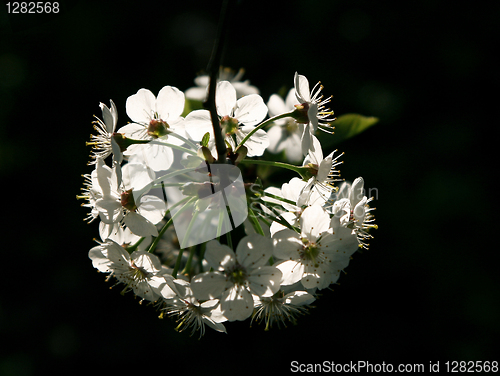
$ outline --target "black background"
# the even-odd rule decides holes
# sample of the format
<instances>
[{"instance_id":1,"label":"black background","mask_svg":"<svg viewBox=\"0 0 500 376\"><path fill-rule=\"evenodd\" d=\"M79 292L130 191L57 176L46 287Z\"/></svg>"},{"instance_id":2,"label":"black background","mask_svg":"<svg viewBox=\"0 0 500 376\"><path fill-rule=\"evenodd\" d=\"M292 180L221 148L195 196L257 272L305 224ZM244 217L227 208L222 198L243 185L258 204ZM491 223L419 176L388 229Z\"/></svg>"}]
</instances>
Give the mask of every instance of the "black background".
<instances>
[{"instance_id":1,"label":"black background","mask_svg":"<svg viewBox=\"0 0 500 376\"><path fill-rule=\"evenodd\" d=\"M97 223L85 224L86 211L75 198L82 184L81 174L89 173L87 142L94 114L100 115L99 102L116 102L121 123L126 121L125 99L143 86L156 93L166 84L185 90L193 85L194 76L206 67L213 45L220 9L219 2L60 1L60 13L49 15L7 14L4 4L0 12L0 172L2 179L2 292L0 296L1 375L72 374L76 369L100 373L121 372L138 367L144 372L198 372L206 374L260 373L271 369L285 374L294 360L304 363L367 361L393 363L410 362L428 365L430 360L497 360L500 312L495 182L498 64L494 54L498 47L500 2L476 2L463 7L451 1L317 1L239 2L232 16L232 29L223 62L227 66L246 69L246 78L259 87L264 100L284 86L292 87L295 70L313 82L321 81L337 115L352 112L381 118L376 126L337 146L344 153L341 175L349 181L363 175L367 188L376 188L375 213L379 227L369 250L356 255L332 291L325 291L309 315L300 318L297 326L265 332L261 326L248 327L248 321L227 324L228 335L209 330L203 339L174 331L174 321L157 319L154 309L140 305L130 296L122 297L93 269L87 254L98 234Z\"/></svg>"}]
</instances>

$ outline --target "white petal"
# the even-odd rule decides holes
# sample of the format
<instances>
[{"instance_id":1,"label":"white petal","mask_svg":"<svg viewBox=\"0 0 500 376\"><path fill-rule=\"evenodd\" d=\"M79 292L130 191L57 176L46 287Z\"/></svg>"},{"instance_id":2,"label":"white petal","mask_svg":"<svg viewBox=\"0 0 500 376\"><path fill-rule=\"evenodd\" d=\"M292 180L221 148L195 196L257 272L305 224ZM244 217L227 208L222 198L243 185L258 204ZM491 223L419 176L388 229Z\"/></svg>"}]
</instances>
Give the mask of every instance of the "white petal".
<instances>
[{"instance_id":1,"label":"white petal","mask_svg":"<svg viewBox=\"0 0 500 376\"><path fill-rule=\"evenodd\" d=\"M247 156L251 157L256 156L261 156L269 145L269 142L267 134L264 130L260 129L255 132L244 144L247 149L248 149ZM238 143L242 141L245 136L249 133L256 127L249 125L241 127L237 134L236 133Z\"/></svg>"},{"instance_id":2,"label":"white petal","mask_svg":"<svg viewBox=\"0 0 500 376\"><path fill-rule=\"evenodd\" d=\"M156 171L168 170L172 164L174 159L174 155L171 147L157 144L146 144L144 145L139 145L143 147L143 154L144 160L147 166Z\"/></svg>"},{"instance_id":3,"label":"white petal","mask_svg":"<svg viewBox=\"0 0 500 376\"><path fill-rule=\"evenodd\" d=\"M274 256L280 259L299 259L299 250L302 249L303 245L299 234L292 230L288 229L284 229L275 233L273 237L274 245Z\"/></svg>"},{"instance_id":4,"label":"white petal","mask_svg":"<svg viewBox=\"0 0 500 376\"><path fill-rule=\"evenodd\" d=\"M216 270L223 270L235 264L235 255L233 251L226 245L221 244L215 240L211 240L206 244L205 258L209 265Z\"/></svg>"},{"instance_id":5,"label":"white petal","mask_svg":"<svg viewBox=\"0 0 500 376\"><path fill-rule=\"evenodd\" d=\"M282 273L282 279L280 283L285 286L293 284L301 280L304 273L304 266L302 263L292 260L286 260L275 265Z\"/></svg>"},{"instance_id":6,"label":"white petal","mask_svg":"<svg viewBox=\"0 0 500 376\"><path fill-rule=\"evenodd\" d=\"M355 207L360 200L364 197L364 181L362 177L357 177L359 178L355 179L351 186L351 189L349 193L349 199L351 203L351 208Z\"/></svg>"},{"instance_id":7,"label":"white petal","mask_svg":"<svg viewBox=\"0 0 500 376\"><path fill-rule=\"evenodd\" d=\"M141 197L140 202L137 209L138 213L154 224L159 223L163 218L165 214L166 210L166 206L165 202L161 199L155 196L150 195L146 195Z\"/></svg>"},{"instance_id":8,"label":"white petal","mask_svg":"<svg viewBox=\"0 0 500 376\"><path fill-rule=\"evenodd\" d=\"M161 271L158 275L153 276L149 281L150 286L155 289L155 291L165 299L171 299L175 297L177 293L169 286L172 282L173 278L170 274L165 274Z\"/></svg>"},{"instance_id":9,"label":"white petal","mask_svg":"<svg viewBox=\"0 0 500 376\"><path fill-rule=\"evenodd\" d=\"M206 272L194 276L191 281L191 288L195 297L200 300L213 299L219 297L223 293L226 286L226 277L222 273L216 272Z\"/></svg>"},{"instance_id":10,"label":"white petal","mask_svg":"<svg viewBox=\"0 0 500 376\"><path fill-rule=\"evenodd\" d=\"M142 153L140 154L136 154L129 158L129 163L125 164L122 169L122 177L126 190L130 189L139 190L141 189L150 183L155 179L155 175L153 170L147 167L146 163L142 159Z\"/></svg>"},{"instance_id":11,"label":"white petal","mask_svg":"<svg viewBox=\"0 0 500 376\"><path fill-rule=\"evenodd\" d=\"M193 100L204 102L206 99L208 93L207 91L208 87L193 87L186 90L185 93L186 98Z\"/></svg>"},{"instance_id":12,"label":"white petal","mask_svg":"<svg viewBox=\"0 0 500 376\"><path fill-rule=\"evenodd\" d=\"M307 155L312 151L310 150L314 150L313 141L312 136L313 138L313 134L311 132L311 126L307 124L304 128L304 131L301 138L301 146L303 155Z\"/></svg>"},{"instance_id":13,"label":"white petal","mask_svg":"<svg viewBox=\"0 0 500 376\"><path fill-rule=\"evenodd\" d=\"M148 252L144 251L134 251L130 256L133 262L136 267L141 268L150 273L156 273L160 271L161 267L161 262L157 256Z\"/></svg>"},{"instance_id":14,"label":"white petal","mask_svg":"<svg viewBox=\"0 0 500 376\"><path fill-rule=\"evenodd\" d=\"M239 263L246 268L254 268L265 265L269 260L273 253L273 242L270 238L257 234L253 234L243 237L238 244L236 251L236 257Z\"/></svg>"},{"instance_id":15,"label":"white petal","mask_svg":"<svg viewBox=\"0 0 500 376\"><path fill-rule=\"evenodd\" d=\"M96 208L99 212L99 214L101 221L107 224L111 224L119 222L122 218L122 206L120 202L117 198L110 196L102 199L97 200L95 204Z\"/></svg>"},{"instance_id":16,"label":"white petal","mask_svg":"<svg viewBox=\"0 0 500 376\"><path fill-rule=\"evenodd\" d=\"M227 318L224 316L220 307L220 301L216 299L217 305L215 308L210 311L210 317L214 322L219 323L227 321ZM202 307L205 308L204 307L212 302L212 300L209 300L201 304Z\"/></svg>"},{"instance_id":17,"label":"white petal","mask_svg":"<svg viewBox=\"0 0 500 376\"><path fill-rule=\"evenodd\" d=\"M221 81L217 84L216 93L216 101L217 113L222 117L227 115L232 117L233 108L235 107L236 103L236 91L229 81Z\"/></svg>"},{"instance_id":18,"label":"white petal","mask_svg":"<svg viewBox=\"0 0 500 376\"><path fill-rule=\"evenodd\" d=\"M320 287L321 283L319 271L318 269L311 265L306 265L304 271L304 273L301 280L302 285L307 289L318 288L323 288L325 287Z\"/></svg>"},{"instance_id":19,"label":"white petal","mask_svg":"<svg viewBox=\"0 0 500 376\"><path fill-rule=\"evenodd\" d=\"M117 132L118 133L122 134L129 138L136 139L147 139L148 137L146 128L142 125L134 123L130 123L120 128Z\"/></svg>"},{"instance_id":20,"label":"white petal","mask_svg":"<svg viewBox=\"0 0 500 376\"><path fill-rule=\"evenodd\" d=\"M185 101L184 93L175 87L169 86L164 86L160 91L157 97L156 102L156 109L161 119L167 122L175 120L182 115L184 109Z\"/></svg>"},{"instance_id":21,"label":"white petal","mask_svg":"<svg viewBox=\"0 0 500 376\"><path fill-rule=\"evenodd\" d=\"M311 304L315 299L315 297L309 293L305 291L295 291L293 292L288 294L284 297L286 305L287 304L291 304L295 306L299 306Z\"/></svg>"},{"instance_id":22,"label":"white petal","mask_svg":"<svg viewBox=\"0 0 500 376\"><path fill-rule=\"evenodd\" d=\"M102 246L98 246L94 247L89 251L88 256L92 261L92 263L93 267L104 273L109 272L109 266L111 262L106 255L103 254L102 250Z\"/></svg>"},{"instance_id":23,"label":"white petal","mask_svg":"<svg viewBox=\"0 0 500 376\"><path fill-rule=\"evenodd\" d=\"M272 94L269 99L267 103L269 114L271 117L285 113L288 109L285 107L285 103L283 99L278 95L276 94Z\"/></svg>"},{"instance_id":24,"label":"white petal","mask_svg":"<svg viewBox=\"0 0 500 376\"><path fill-rule=\"evenodd\" d=\"M317 181L322 183L326 182L326 181L331 170L332 166L333 153L329 154L326 158L322 160L319 166L317 175L316 176Z\"/></svg>"},{"instance_id":25,"label":"white petal","mask_svg":"<svg viewBox=\"0 0 500 376\"><path fill-rule=\"evenodd\" d=\"M285 129L278 125L273 125L267 132L269 142L269 146L267 150L272 153L279 153L284 149L286 144L285 142L287 139L288 135ZM300 153L301 158L303 153Z\"/></svg>"},{"instance_id":26,"label":"white petal","mask_svg":"<svg viewBox=\"0 0 500 376\"><path fill-rule=\"evenodd\" d=\"M311 241L316 241L320 234L326 231L330 228L330 217L323 208L319 205L314 205L305 209L301 216L300 221L302 233L302 237L307 237Z\"/></svg>"},{"instance_id":27,"label":"white petal","mask_svg":"<svg viewBox=\"0 0 500 376\"><path fill-rule=\"evenodd\" d=\"M283 197L289 200L296 202L304 188L308 183L301 179L294 176L288 183L284 183L281 188L282 193ZM284 203L283 206L289 210L297 210L297 207L289 204Z\"/></svg>"},{"instance_id":28,"label":"white petal","mask_svg":"<svg viewBox=\"0 0 500 376\"><path fill-rule=\"evenodd\" d=\"M158 232L156 228L152 223L142 216L134 212L129 212L124 218L124 222L127 227L135 234L139 236L157 236Z\"/></svg>"},{"instance_id":29,"label":"white petal","mask_svg":"<svg viewBox=\"0 0 500 376\"><path fill-rule=\"evenodd\" d=\"M195 110L188 114L185 119L185 130L191 139L195 141L201 141L204 136L208 131L213 139L213 129L211 121L211 117L209 111L205 110Z\"/></svg>"},{"instance_id":30,"label":"white petal","mask_svg":"<svg viewBox=\"0 0 500 376\"><path fill-rule=\"evenodd\" d=\"M298 104L300 104L297 99L296 95L295 88L291 88L288 93L285 99L285 101L286 111L291 110L293 110L295 105Z\"/></svg>"},{"instance_id":31,"label":"white petal","mask_svg":"<svg viewBox=\"0 0 500 376\"><path fill-rule=\"evenodd\" d=\"M309 84L307 79L304 75L300 75L296 72L294 77L296 94L296 98L301 104L307 102L311 102Z\"/></svg>"},{"instance_id":32,"label":"white petal","mask_svg":"<svg viewBox=\"0 0 500 376\"><path fill-rule=\"evenodd\" d=\"M149 124L150 121L156 109L155 107L156 99L154 95L150 90L144 89L140 89L137 93L133 95L128 97L126 103L126 111L129 118L138 123L142 123Z\"/></svg>"},{"instance_id":33,"label":"white petal","mask_svg":"<svg viewBox=\"0 0 500 376\"><path fill-rule=\"evenodd\" d=\"M295 226L297 225L297 216L295 213L289 212L285 212L280 215L281 219L289 223L290 225ZM270 227L270 235L274 238L274 234L280 231L288 228L281 224L275 221L273 221Z\"/></svg>"},{"instance_id":34,"label":"white petal","mask_svg":"<svg viewBox=\"0 0 500 376\"><path fill-rule=\"evenodd\" d=\"M117 112L116 107L113 101L111 99L111 109L107 107L104 103L100 103L100 107L102 111L103 120L106 126L106 131L110 134L114 132L117 120Z\"/></svg>"},{"instance_id":35,"label":"white petal","mask_svg":"<svg viewBox=\"0 0 500 376\"><path fill-rule=\"evenodd\" d=\"M363 222L365 218L366 210L365 206L367 201L367 197L365 196L355 207L353 211L353 215L356 220L357 220L359 224L363 223Z\"/></svg>"},{"instance_id":36,"label":"white petal","mask_svg":"<svg viewBox=\"0 0 500 376\"><path fill-rule=\"evenodd\" d=\"M322 147L320 142L317 137L313 136L315 135L309 135L311 136L310 141L313 141L310 145L309 152L305 159L303 163L303 165L307 165L309 163L319 166L323 160L323 156Z\"/></svg>"},{"instance_id":37,"label":"white petal","mask_svg":"<svg viewBox=\"0 0 500 376\"><path fill-rule=\"evenodd\" d=\"M269 297L275 294L280 288L280 283L282 279L282 272L277 268L273 266L262 266L251 272L247 277L247 280L249 284L250 291L254 294L264 297Z\"/></svg>"},{"instance_id":38,"label":"white petal","mask_svg":"<svg viewBox=\"0 0 500 376\"><path fill-rule=\"evenodd\" d=\"M237 100L236 104L236 108L234 112L234 117L241 123L248 125L256 125L260 123L267 115L268 109L261 96L257 94L252 94L243 97Z\"/></svg>"},{"instance_id":39,"label":"white petal","mask_svg":"<svg viewBox=\"0 0 500 376\"><path fill-rule=\"evenodd\" d=\"M222 296L221 301L221 308L224 315L229 321L242 320L240 321L247 319L251 314L253 310L253 298L250 292L242 286L236 285L226 291Z\"/></svg>"}]
</instances>

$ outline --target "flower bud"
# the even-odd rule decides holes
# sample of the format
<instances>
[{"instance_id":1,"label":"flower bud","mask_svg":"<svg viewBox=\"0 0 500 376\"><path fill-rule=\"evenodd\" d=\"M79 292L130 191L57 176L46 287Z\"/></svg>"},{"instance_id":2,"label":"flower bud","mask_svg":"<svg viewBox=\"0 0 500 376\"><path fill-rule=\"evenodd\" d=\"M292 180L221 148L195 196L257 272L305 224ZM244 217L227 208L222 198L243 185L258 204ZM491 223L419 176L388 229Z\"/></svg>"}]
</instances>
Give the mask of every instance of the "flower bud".
<instances>
[{"instance_id":1,"label":"flower bud","mask_svg":"<svg viewBox=\"0 0 500 376\"><path fill-rule=\"evenodd\" d=\"M204 146L202 146L202 147L198 149L197 154L200 158L202 158L209 163L214 163L215 160L210 151L208 147Z\"/></svg>"}]
</instances>

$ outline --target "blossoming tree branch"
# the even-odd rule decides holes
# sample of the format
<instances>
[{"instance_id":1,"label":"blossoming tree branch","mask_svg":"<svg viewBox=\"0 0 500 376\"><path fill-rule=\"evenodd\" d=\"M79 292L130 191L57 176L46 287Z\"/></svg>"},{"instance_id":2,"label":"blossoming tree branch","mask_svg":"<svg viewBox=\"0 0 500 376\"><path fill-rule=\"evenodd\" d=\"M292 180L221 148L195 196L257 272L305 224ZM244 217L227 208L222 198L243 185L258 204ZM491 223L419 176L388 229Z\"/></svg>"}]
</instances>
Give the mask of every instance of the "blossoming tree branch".
<instances>
[{"instance_id":1,"label":"blossoming tree branch","mask_svg":"<svg viewBox=\"0 0 500 376\"><path fill-rule=\"evenodd\" d=\"M157 309L161 318L171 315L178 323L177 330L188 329L203 336L206 326L220 332L226 332L225 322L247 320L263 323L266 329L296 322L298 316L308 311L318 292L335 284L358 248L367 248L371 229L376 228L370 204L373 198L365 196L364 181L360 176L350 183L339 178L340 153L324 149L317 132L324 132L334 139L334 124L340 123L342 137L350 137L375 123L377 119L350 114L336 118L328 107L331 97L324 98L320 83L312 87L305 76L297 73L290 80L293 86L284 98L274 93L265 103L258 88L242 80L242 71L235 73L220 67L220 55L217 45L207 75L195 78L196 86L184 92L173 86L165 86L156 94L142 88L126 99L125 110L130 121L119 127L118 111L114 102L100 104L101 116L94 121L95 134L90 136L92 172L84 175L84 187L78 196L89 211L86 221L99 223L99 241L88 253L93 266L120 286L122 294L130 293ZM296 176L278 186L258 174L264 169L292 171Z\"/></svg>"}]
</instances>

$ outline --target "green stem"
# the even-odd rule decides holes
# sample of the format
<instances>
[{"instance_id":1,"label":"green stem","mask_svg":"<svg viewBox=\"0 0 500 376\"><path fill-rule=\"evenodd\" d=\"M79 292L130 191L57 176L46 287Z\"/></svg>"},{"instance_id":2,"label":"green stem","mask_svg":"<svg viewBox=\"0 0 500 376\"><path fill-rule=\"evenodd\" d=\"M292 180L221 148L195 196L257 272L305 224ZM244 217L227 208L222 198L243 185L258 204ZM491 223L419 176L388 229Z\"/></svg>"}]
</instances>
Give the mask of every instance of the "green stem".
<instances>
[{"instance_id":1,"label":"green stem","mask_svg":"<svg viewBox=\"0 0 500 376\"><path fill-rule=\"evenodd\" d=\"M265 234L255 214L251 208L250 204L248 207L248 217L254 228L256 232L257 233L263 236L265 236Z\"/></svg>"},{"instance_id":2,"label":"green stem","mask_svg":"<svg viewBox=\"0 0 500 376\"><path fill-rule=\"evenodd\" d=\"M275 167L279 167L291 170L297 172L302 178L306 180L308 179L308 175L309 167L304 166L302 167L297 166L281 162L273 161L262 160L248 159L244 159L239 162L239 163L248 164L256 164L267 165Z\"/></svg>"},{"instance_id":3,"label":"green stem","mask_svg":"<svg viewBox=\"0 0 500 376\"><path fill-rule=\"evenodd\" d=\"M127 247L126 246L126 250L129 254L133 253L142 242L145 238L146 237L141 237L135 244Z\"/></svg>"},{"instance_id":4,"label":"green stem","mask_svg":"<svg viewBox=\"0 0 500 376\"><path fill-rule=\"evenodd\" d=\"M283 225L289 229L290 229L298 233L302 232L297 228L293 226L285 219L284 218L280 219L281 214L273 207L267 204L263 200L259 199L260 200L256 200L256 201L270 210L277 216L275 217L270 218L271 220ZM259 215L261 215L262 216L263 215L259 213Z\"/></svg>"},{"instance_id":5,"label":"green stem","mask_svg":"<svg viewBox=\"0 0 500 376\"><path fill-rule=\"evenodd\" d=\"M225 235L226 237L227 245L233 250L234 250L233 246L232 239L230 232L231 231L227 231Z\"/></svg>"},{"instance_id":6,"label":"green stem","mask_svg":"<svg viewBox=\"0 0 500 376\"><path fill-rule=\"evenodd\" d=\"M263 196L265 197L269 197L286 203L296 206L297 206L297 203L279 196L274 195L267 192L264 192Z\"/></svg>"},{"instance_id":7,"label":"green stem","mask_svg":"<svg viewBox=\"0 0 500 376\"><path fill-rule=\"evenodd\" d=\"M173 222L174 218L186 209L187 209L188 205L198 197L187 197L173 205L172 206L165 215L169 212L175 207L183 204L186 203L183 207L168 220L162 227L158 234L158 235L150 246L148 250L148 252L153 252L167 229Z\"/></svg>"},{"instance_id":8,"label":"green stem","mask_svg":"<svg viewBox=\"0 0 500 376\"><path fill-rule=\"evenodd\" d=\"M195 171L198 169L196 168L185 168L187 169L177 170L172 172L164 175L158 178L157 178L139 190L134 192L135 197L140 197L151 189L154 188L161 187L161 183L171 178L188 173L189 172ZM169 186L167 182L167 185L164 184L164 186Z\"/></svg>"},{"instance_id":9,"label":"green stem","mask_svg":"<svg viewBox=\"0 0 500 376\"><path fill-rule=\"evenodd\" d=\"M207 67L207 72L209 76L209 83L207 99L204 104L210 113L214 134L215 142L217 153L217 163L226 163L227 150L225 140L222 134L215 101L216 99L216 92L217 80L222 59L222 55L228 35L231 12L235 2L234 0L224 0L221 9L220 17L216 37L212 54Z\"/></svg>"},{"instance_id":10,"label":"green stem","mask_svg":"<svg viewBox=\"0 0 500 376\"><path fill-rule=\"evenodd\" d=\"M197 145L190 140L183 137L176 133L172 132L173 133L169 133L169 136L171 136L179 139L187 144L195 150L196 150L201 146Z\"/></svg>"},{"instance_id":11,"label":"green stem","mask_svg":"<svg viewBox=\"0 0 500 376\"><path fill-rule=\"evenodd\" d=\"M189 271L191 267L193 257L197 247L196 246L192 246L190 249L190 253L189 254L188 259L184 268L181 272L181 274L186 275L184 274L189 274Z\"/></svg>"},{"instance_id":12,"label":"green stem","mask_svg":"<svg viewBox=\"0 0 500 376\"><path fill-rule=\"evenodd\" d=\"M162 140L150 140L152 141L148 141L148 143L157 145L170 147L174 149L175 149L188 153L192 155L197 155L197 152L194 151L190 149L177 145L161 141Z\"/></svg>"},{"instance_id":13,"label":"green stem","mask_svg":"<svg viewBox=\"0 0 500 376\"><path fill-rule=\"evenodd\" d=\"M269 119L268 119L259 125L254 128L250 133L248 133L238 145L235 150L235 153L237 153L239 147L243 145L250 137L260 129L273 122L282 118L289 117L291 117L292 112L288 112L290 113L286 113L275 116Z\"/></svg>"}]
</instances>

